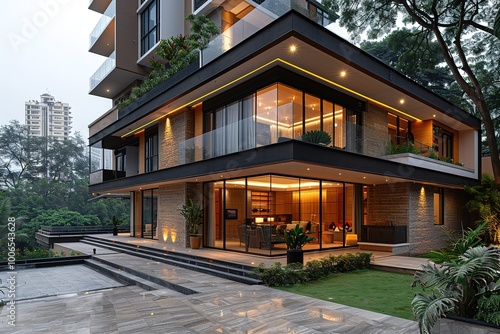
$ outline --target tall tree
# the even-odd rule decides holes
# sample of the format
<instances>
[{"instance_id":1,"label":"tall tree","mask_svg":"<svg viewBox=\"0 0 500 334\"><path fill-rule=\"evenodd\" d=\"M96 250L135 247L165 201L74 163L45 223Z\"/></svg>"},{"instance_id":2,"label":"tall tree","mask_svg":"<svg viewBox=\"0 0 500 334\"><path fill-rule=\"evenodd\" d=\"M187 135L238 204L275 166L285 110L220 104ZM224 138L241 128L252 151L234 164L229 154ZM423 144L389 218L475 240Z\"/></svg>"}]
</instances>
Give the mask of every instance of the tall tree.
<instances>
[{"instance_id":1,"label":"tall tree","mask_svg":"<svg viewBox=\"0 0 500 334\"><path fill-rule=\"evenodd\" d=\"M0 187L4 189L17 189L22 186L22 182L32 180L36 174L35 170L37 166L41 161L41 155L40 148L42 145L41 137L34 137L30 135L28 129L17 121L12 121L8 124L0 127Z\"/></svg>"},{"instance_id":2,"label":"tall tree","mask_svg":"<svg viewBox=\"0 0 500 334\"><path fill-rule=\"evenodd\" d=\"M494 30L496 10L500 7L500 0L441 0L384 0L380 1L364 0L322 0L331 13L340 13L340 25L346 27L357 42L363 37L374 40L399 28L400 20L415 36L419 36L426 42L422 46L431 45L434 40L439 46L439 50L459 87L470 100L483 121L487 144L490 152L495 182L500 185L500 159L494 123L499 106L492 103L497 99L491 98L492 91L491 86L499 86L500 74L498 67L500 60L500 42ZM495 27L498 33L498 19Z\"/></svg>"}]
</instances>

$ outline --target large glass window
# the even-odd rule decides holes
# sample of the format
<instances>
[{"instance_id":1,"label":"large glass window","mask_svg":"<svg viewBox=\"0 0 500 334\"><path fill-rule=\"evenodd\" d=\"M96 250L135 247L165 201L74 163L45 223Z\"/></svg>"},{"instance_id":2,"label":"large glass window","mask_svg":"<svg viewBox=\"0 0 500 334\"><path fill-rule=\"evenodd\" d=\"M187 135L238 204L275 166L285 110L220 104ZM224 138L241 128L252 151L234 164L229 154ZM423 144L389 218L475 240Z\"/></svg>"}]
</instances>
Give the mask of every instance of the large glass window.
<instances>
[{"instance_id":1,"label":"large glass window","mask_svg":"<svg viewBox=\"0 0 500 334\"><path fill-rule=\"evenodd\" d=\"M356 205L362 208L363 202L362 195L356 204L355 185L338 182L274 175L263 175L252 177L213 182L205 184L205 192L207 216L206 245L210 247L266 255L283 255L286 251L286 244L283 239L284 231L294 228L298 224L315 240L305 246L304 250L349 246L357 244L356 220L363 220L362 215L355 215Z\"/></svg>"},{"instance_id":2,"label":"large glass window","mask_svg":"<svg viewBox=\"0 0 500 334\"><path fill-rule=\"evenodd\" d=\"M153 0L151 4L141 13L141 56L147 52L159 41L160 35L160 21L159 17L160 9L160 1L156 0Z\"/></svg>"},{"instance_id":3,"label":"large glass window","mask_svg":"<svg viewBox=\"0 0 500 334\"><path fill-rule=\"evenodd\" d=\"M343 106L279 83L273 84L245 97L214 109L205 111L204 130L204 158L213 157L280 142L289 139L299 139L305 131L320 130L326 131L332 138L331 146L355 152L361 153L361 116L359 111L349 110Z\"/></svg>"}]
</instances>

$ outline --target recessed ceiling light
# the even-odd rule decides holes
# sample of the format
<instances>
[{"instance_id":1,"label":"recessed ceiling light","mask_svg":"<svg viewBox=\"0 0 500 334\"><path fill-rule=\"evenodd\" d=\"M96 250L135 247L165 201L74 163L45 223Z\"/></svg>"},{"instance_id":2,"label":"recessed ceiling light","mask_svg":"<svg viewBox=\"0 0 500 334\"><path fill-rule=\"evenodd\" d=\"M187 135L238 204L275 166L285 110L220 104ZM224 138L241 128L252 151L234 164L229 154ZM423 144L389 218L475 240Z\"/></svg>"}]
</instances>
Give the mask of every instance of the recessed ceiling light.
<instances>
[{"instance_id":1,"label":"recessed ceiling light","mask_svg":"<svg viewBox=\"0 0 500 334\"><path fill-rule=\"evenodd\" d=\"M406 103L405 102L405 100L404 99L400 99L399 103L402 104Z\"/></svg>"},{"instance_id":2,"label":"recessed ceiling light","mask_svg":"<svg viewBox=\"0 0 500 334\"><path fill-rule=\"evenodd\" d=\"M307 168L308 172L310 169L311 168Z\"/></svg>"},{"instance_id":3,"label":"recessed ceiling light","mask_svg":"<svg viewBox=\"0 0 500 334\"><path fill-rule=\"evenodd\" d=\"M436 116L436 114L433 114L434 119Z\"/></svg>"},{"instance_id":4,"label":"recessed ceiling light","mask_svg":"<svg viewBox=\"0 0 500 334\"><path fill-rule=\"evenodd\" d=\"M289 49L292 53L297 51L297 48L295 44L292 44Z\"/></svg>"},{"instance_id":5,"label":"recessed ceiling light","mask_svg":"<svg viewBox=\"0 0 500 334\"><path fill-rule=\"evenodd\" d=\"M363 179L366 179L366 176L364 176Z\"/></svg>"},{"instance_id":6,"label":"recessed ceiling light","mask_svg":"<svg viewBox=\"0 0 500 334\"><path fill-rule=\"evenodd\" d=\"M341 175L343 174L339 172L339 175Z\"/></svg>"},{"instance_id":7,"label":"recessed ceiling light","mask_svg":"<svg viewBox=\"0 0 500 334\"><path fill-rule=\"evenodd\" d=\"M347 71L343 70L340 72L340 76L343 77L345 77L347 73L345 72Z\"/></svg>"},{"instance_id":8,"label":"recessed ceiling light","mask_svg":"<svg viewBox=\"0 0 500 334\"><path fill-rule=\"evenodd\" d=\"M111 90L107 89L106 91L109 92Z\"/></svg>"}]
</instances>

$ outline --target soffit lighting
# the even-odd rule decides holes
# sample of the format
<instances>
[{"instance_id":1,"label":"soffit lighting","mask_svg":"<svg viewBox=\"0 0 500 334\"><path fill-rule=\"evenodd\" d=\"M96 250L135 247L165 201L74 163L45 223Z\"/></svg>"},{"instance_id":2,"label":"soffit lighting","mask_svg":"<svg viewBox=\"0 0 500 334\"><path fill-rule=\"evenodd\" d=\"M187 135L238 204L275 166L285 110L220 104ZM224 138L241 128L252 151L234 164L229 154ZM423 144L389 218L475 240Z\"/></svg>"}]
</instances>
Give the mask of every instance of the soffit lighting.
<instances>
[{"instance_id":1,"label":"soffit lighting","mask_svg":"<svg viewBox=\"0 0 500 334\"><path fill-rule=\"evenodd\" d=\"M345 77L347 73L345 72L347 71L343 70L340 72L340 76L343 77Z\"/></svg>"},{"instance_id":2,"label":"soffit lighting","mask_svg":"<svg viewBox=\"0 0 500 334\"><path fill-rule=\"evenodd\" d=\"M297 46L295 44L291 44L289 48L290 52L295 53L297 50Z\"/></svg>"},{"instance_id":3,"label":"soffit lighting","mask_svg":"<svg viewBox=\"0 0 500 334\"><path fill-rule=\"evenodd\" d=\"M160 116L155 119L128 132L121 136L122 139L138 131L147 127L147 126L156 122L171 114L176 112L188 106L192 106L198 104L204 99L215 94L216 93L241 81L249 76L254 74L276 63L280 63L286 65L299 71L334 86L339 88L356 96L364 99L398 113L407 116L407 117L417 121L421 121L420 119L391 106L362 94L324 77L284 60L280 58L276 58L263 65L258 67L231 81L211 91L206 93L201 96L178 107Z\"/></svg>"}]
</instances>

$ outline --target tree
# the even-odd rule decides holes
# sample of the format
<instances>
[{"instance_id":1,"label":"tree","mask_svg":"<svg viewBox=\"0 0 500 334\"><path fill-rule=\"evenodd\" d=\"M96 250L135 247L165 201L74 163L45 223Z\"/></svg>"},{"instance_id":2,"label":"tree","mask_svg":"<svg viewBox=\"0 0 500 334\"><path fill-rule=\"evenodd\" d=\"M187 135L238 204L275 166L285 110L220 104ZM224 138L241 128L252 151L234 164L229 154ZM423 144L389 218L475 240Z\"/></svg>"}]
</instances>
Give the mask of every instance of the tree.
<instances>
[{"instance_id":1,"label":"tree","mask_svg":"<svg viewBox=\"0 0 500 334\"><path fill-rule=\"evenodd\" d=\"M365 51L376 57L428 89L454 103L462 108L471 112L473 111L470 104L463 99L461 90L456 83L450 71L444 64L444 59L439 50L439 45L434 41L431 42L423 40L422 36L413 34L411 30L404 28L392 32L379 41L366 41L361 43L360 47Z\"/></svg>"},{"instance_id":2,"label":"tree","mask_svg":"<svg viewBox=\"0 0 500 334\"><path fill-rule=\"evenodd\" d=\"M12 121L7 125L0 126L0 187L7 189L17 189L21 186L23 181L30 181L36 176L35 169L37 165L41 162L41 156L40 147L42 147L42 141L40 137L35 137L30 135L28 129L17 121Z\"/></svg>"},{"instance_id":3,"label":"tree","mask_svg":"<svg viewBox=\"0 0 500 334\"><path fill-rule=\"evenodd\" d=\"M487 145L490 152L495 182L500 184L500 163L498 146L495 134L494 120L500 106L492 105L488 95L492 93L489 86L499 86L500 78L498 67L500 60L500 41L495 35L494 24L498 35L498 14L491 10L500 7L499 0L466 0L462 1L450 0L437 1L423 0L386 0L382 1L360 0L322 0L323 3L331 14L340 13L340 25L345 27L358 41L365 32L368 39L374 40L397 28L399 18L414 35L426 42L421 45L426 47L434 41L439 45L439 50L459 87L470 100L483 120Z\"/></svg>"}]
</instances>

